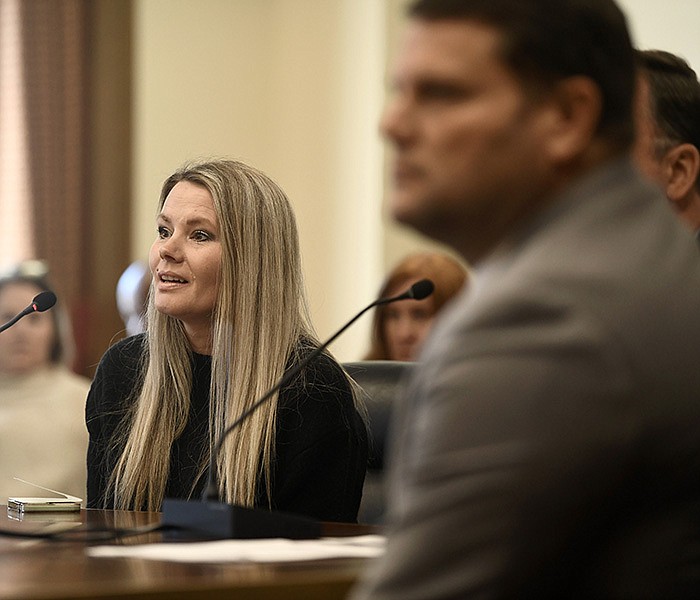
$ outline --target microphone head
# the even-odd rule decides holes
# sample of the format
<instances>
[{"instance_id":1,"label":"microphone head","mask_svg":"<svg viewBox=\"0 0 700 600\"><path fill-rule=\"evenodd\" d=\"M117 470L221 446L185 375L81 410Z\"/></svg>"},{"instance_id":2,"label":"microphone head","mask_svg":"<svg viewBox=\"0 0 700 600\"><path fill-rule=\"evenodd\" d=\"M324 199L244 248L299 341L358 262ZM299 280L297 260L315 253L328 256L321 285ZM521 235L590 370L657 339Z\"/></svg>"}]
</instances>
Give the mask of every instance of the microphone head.
<instances>
[{"instance_id":1,"label":"microphone head","mask_svg":"<svg viewBox=\"0 0 700 600\"><path fill-rule=\"evenodd\" d=\"M431 295L435 288L434 283L428 279L424 279L419 281L412 285L409 291L410 297L416 300L421 300Z\"/></svg>"},{"instance_id":2,"label":"microphone head","mask_svg":"<svg viewBox=\"0 0 700 600\"><path fill-rule=\"evenodd\" d=\"M53 292L49 291L43 291L34 297L32 304L35 312L43 312L53 307L57 300L56 296Z\"/></svg>"}]
</instances>

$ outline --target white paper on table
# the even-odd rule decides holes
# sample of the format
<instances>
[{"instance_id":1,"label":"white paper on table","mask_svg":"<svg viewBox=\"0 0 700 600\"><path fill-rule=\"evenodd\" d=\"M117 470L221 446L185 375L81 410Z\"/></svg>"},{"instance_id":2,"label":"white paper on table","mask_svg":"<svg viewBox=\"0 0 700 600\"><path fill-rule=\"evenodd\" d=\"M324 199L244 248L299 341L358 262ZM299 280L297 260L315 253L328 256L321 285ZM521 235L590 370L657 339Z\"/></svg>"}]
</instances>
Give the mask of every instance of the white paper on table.
<instances>
[{"instance_id":1,"label":"white paper on table","mask_svg":"<svg viewBox=\"0 0 700 600\"><path fill-rule=\"evenodd\" d=\"M384 554L386 538L380 535L363 535L350 537L325 538L310 540L294 540L278 538L270 539L233 540L187 543L164 543L123 546L106 545L86 548L86 553L93 557L125 557L180 562L210 563L229 562L291 562L334 558L363 557L372 558Z\"/></svg>"}]
</instances>

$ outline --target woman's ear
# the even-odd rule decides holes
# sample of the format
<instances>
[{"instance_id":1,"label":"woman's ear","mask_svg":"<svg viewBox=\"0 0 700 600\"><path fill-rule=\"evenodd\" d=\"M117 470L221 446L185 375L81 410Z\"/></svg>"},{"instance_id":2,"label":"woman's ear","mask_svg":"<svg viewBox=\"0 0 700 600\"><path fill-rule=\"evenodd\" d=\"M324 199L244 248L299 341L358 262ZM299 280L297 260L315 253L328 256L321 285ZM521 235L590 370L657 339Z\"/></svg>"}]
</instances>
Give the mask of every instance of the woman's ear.
<instances>
[{"instance_id":1,"label":"woman's ear","mask_svg":"<svg viewBox=\"0 0 700 600\"><path fill-rule=\"evenodd\" d=\"M663 175L668 199L676 204L679 210L683 210L684 204L687 200L689 193L696 184L700 171L700 153L697 147L688 143L684 143L670 149L663 157L661 171Z\"/></svg>"},{"instance_id":2,"label":"woman's ear","mask_svg":"<svg viewBox=\"0 0 700 600\"><path fill-rule=\"evenodd\" d=\"M565 163L577 159L589 147L598 127L602 111L602 98L600 90L594 81L584 76L568 77L557 84L551 92L548 112L546 150L554 163Z\"/></svg>"}]
</instances>

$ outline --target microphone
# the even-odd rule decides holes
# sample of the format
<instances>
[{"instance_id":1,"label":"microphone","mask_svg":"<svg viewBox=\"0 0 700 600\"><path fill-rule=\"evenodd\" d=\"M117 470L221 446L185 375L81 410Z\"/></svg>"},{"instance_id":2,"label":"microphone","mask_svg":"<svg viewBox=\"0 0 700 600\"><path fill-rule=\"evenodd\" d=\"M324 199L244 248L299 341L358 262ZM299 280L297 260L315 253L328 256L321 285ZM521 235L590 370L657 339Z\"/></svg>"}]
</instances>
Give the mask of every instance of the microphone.
<instances>
[{"instance_id":1,"label":"microphone","mask_svg":"<svg viewBox=\"0 0 700 600\"><path fill-rule=\"evenodd\" d=\"M23 317L34 312L43 312L53 307L57 300L56 295L50 291L44 291L35 296L31 304L24 309L9 321L0 327L0 332L4 331L13 325Z\"/></svg>"},{"instance_id":2,"label":"microphone","mask_svg":"<svg viewBox=\"0 0 700 600\"><path fill-rule=\"evenodd\" d=\"M385 304L387 303L405 299L410 299L421 300L431 295L435 289L432 281L428 279L424 279L415 283L405 292L398 296L391 298L378 300L375 304ZM367 308L370 308L374 305L371 305Z\"/></svg>"},{"instance_id":3,"label":"microphone","mask_svg":"<svg viewBox=\"0 0 700 600\"><path fill-rule=\"evenodd\" d=\"M181 530L186 529L204 536L223 539L234 538L284 537L294 539L304 539L320 537L320 522L303 516L231 505L219 502L216 460L228 435L238 427L312 361L316 358L339 336L367 311L374 307L408 299L422 300L434 292L434 283L427 278L415 283L406 291L396 296L377 299L364 308L334 334L293 367L285 372L280 380L224 430L212 449L208 470L207 484L201 502L166 498L163 502L161 522L163 526Z\"/></svg>"}]
</instances>

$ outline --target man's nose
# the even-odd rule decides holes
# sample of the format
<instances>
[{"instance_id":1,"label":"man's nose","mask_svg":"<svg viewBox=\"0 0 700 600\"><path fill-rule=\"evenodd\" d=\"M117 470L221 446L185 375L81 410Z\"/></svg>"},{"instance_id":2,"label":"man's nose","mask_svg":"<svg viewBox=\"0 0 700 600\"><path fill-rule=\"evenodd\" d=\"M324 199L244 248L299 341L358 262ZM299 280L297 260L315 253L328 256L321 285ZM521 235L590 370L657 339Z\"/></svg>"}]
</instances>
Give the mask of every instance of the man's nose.
<instances>
[{"instance_id":1,"label":"man's nose","mask_svg":"<svg viewBox=\"0 0 700 600\"><path fill-rule=\"evenodd\" d=\"M380 132L384 137L398 145L404 143L411 138L414 125L411 113L409 100L402 96L397 96L389 101L386 106L381 117L379 127Z\"/></svg>"}]
</instances>

